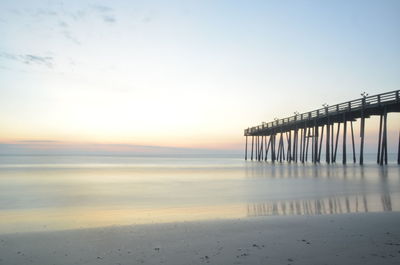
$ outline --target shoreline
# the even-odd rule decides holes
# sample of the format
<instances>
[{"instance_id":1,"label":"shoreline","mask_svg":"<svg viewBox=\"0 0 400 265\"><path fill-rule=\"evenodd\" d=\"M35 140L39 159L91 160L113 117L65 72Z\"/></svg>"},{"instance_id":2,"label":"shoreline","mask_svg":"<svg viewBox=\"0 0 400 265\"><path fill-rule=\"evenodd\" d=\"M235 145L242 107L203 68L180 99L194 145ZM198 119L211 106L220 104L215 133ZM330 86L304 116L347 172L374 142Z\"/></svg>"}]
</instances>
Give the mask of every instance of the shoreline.
<instances>
[{"instance_id":1,"label":"shoreline","mask_svg":"<svg viewBox=\"0 0 400 265\"><path fill-rule=\"evenodd\" d=\"M273 216L249 218L134 225L57 231L5 234L0 236L0 264L115 264L263 264L400 264L400 212L383 212L381 213L355 213L336 215L300 216Z\"/></svg>"}]
</instances>

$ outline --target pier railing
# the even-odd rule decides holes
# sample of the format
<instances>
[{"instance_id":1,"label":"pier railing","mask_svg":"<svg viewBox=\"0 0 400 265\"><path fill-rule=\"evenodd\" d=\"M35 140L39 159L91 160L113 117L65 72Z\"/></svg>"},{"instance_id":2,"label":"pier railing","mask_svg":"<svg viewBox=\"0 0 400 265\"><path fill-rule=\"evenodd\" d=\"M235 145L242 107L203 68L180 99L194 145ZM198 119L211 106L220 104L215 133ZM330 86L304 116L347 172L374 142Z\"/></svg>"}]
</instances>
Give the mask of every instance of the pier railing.
<instances>
[{"instance_id":1,"label":"pier railing","mask_svg":"<svg viewBox=\"0 0 400 265\"><path fill-rule=\"evenodd\" d=\"M299 114L289 117L262 124L260 125L245 129L244 131L244 135L251 135L266 129L270 129L277 128L283 125L288 125L301 122L302 121L307 121L318 118L323 118L332 115L336 115L347 112L352 111L360 111L364 109L371 108L384 103L393 102L400 102L400 90L399 90L389 92L376 95L368 96L354 100L330 106L325 107L312 111Z\"/></svg>"}]
</instances>

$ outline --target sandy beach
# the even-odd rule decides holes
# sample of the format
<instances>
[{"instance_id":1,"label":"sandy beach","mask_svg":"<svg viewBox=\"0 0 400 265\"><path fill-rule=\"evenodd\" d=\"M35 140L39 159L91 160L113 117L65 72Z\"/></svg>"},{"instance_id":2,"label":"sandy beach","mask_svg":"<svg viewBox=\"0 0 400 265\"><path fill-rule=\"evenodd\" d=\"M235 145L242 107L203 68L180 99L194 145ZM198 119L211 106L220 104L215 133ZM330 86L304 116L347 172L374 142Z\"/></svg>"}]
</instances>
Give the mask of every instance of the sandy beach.
<instances>
[{"instance_id":1,"label":"sandy beach","mask_svg":"<svg viewBox=\"0 0 400 265\"><path fill-rule=\"evenodd\" d=\"M0 264L42 264L199 264L370 264L400 264L400 213L396 212L368 213L318 216L285 216L263 217L240 219L124 226L46 232L6 234L0 235Z\"/></svg>"}]
</instances>

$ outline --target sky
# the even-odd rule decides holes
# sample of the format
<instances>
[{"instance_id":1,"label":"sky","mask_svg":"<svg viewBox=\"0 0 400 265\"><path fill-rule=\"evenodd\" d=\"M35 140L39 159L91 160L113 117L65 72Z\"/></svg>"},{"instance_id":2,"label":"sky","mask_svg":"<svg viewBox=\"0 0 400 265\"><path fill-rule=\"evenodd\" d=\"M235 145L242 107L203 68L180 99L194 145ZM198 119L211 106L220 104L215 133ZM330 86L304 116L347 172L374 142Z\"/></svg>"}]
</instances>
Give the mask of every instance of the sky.
<instances>
[{"instance_id":1,"label":"sky","mask_svg":"<svg viewBox=\"0 0 400 265\"><path fill-rule=\"evenodd\" d=\"M293 115L293 111L306 112L318 108L325 102L331 105L360 97L360 92L367 91L370 95L400 89L400 1L239 1L206 0L202 1L131 1L111 0L88 1L0 0L0 138L0 154L18 148L22 150L72 149L109 150L113 151L144 147L206 149L233 152L242 151L244 143L243 130L250 126ZM391 147L396 141L400 127L399 117L392 113L389 117ZM367 126L367 139L375 139L375 126Z\"/></svg>"}]
</instances>

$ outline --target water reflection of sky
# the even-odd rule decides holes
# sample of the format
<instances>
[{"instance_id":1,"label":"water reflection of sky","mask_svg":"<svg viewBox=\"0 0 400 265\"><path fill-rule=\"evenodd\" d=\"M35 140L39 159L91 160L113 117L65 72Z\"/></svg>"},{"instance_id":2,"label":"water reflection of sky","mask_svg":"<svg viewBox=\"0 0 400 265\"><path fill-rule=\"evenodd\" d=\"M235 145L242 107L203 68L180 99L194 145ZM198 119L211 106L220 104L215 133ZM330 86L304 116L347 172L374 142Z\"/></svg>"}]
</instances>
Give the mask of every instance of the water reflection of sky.
<instances>
[{"instance_id":1,"label":"water reflection of sky","mask_svg":"<svg viewBox=\"0 0 400 265\"><path fill-rule=\"evenodd\" d=\"M141 223L167 222L278 215L311 215L367 212L400 211L400 168L396 165L382 167L371 164L362 167L350 164L346 165L276 164L244 161L236 158L162 158L92 157L81 159L74 157L54 157L50 159L46 157L20 158L4 158L0 172L0 232L60 229Z\"/></svg>"}]
</instances>

